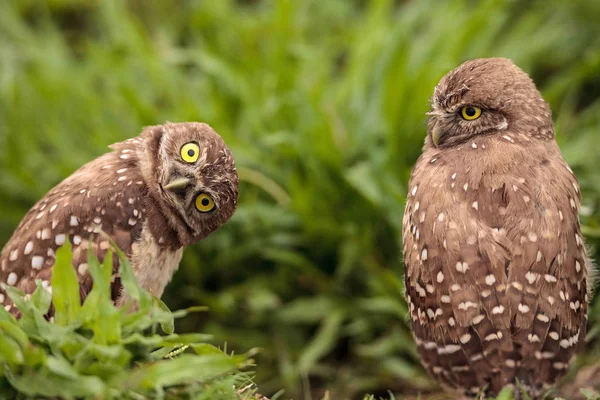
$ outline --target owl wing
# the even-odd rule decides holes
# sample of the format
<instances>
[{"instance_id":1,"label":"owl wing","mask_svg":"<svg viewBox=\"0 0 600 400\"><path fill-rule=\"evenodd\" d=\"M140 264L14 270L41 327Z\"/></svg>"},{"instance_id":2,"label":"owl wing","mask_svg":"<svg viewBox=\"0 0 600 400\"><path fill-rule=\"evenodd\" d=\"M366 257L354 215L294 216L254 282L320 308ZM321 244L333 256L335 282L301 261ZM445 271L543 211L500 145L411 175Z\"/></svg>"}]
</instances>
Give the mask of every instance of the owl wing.
<instances>
[{"instance_id":1,"label":"owl wing","mask_svg":"<svg viewBox=\"0 0 600 400\"><path fill-rule=\"evenodd\" d=\"M508 194L511 198L507 212L522 217L508 219L506 225L513 243L512 257L509 269L508 305L513 319L513 333L516 346L515 359L521 361L516 376L525 383L535 375L538 382L551 383L564 374L571 360L584 341L587 321L588 285L588 270L591 266L586 254L578 216L580 201L580 189L576 178L556 149L556 154L549 154L547 159L541 160L539 168L530 171L530 176L517 182Z\"/></svg>"},{"instance_id":2,"label":"owl wing","mask_svg":"<svg viewBox=\"0 0 600 400\"><path fill-rule=\"evenodd\" d=\"M475 394L486 385L500 387L514 378L514 371L503 369L503 354L514 350L510 330L510 316L506 300L507 277L506 268L510 260L510 242L499 228L502 219L497 210L506 202L502 188L493 191L466 180L465 176L447 164L441 155L424 154L415 167L410 183L403 223L403 244L406 294L413 331L421 358L429 371L440 381L450 387L465 388ZM480 372L498 370L495 374ZM489 210L492 204L496 210Z\"/></svg>"},{"instance_id":3,"label":"owl wing","mask_svg":"<svg viewBox=\"0 0 600 400\"><path fill-rule=\"evenodd\" d=\"M139 142L133 139L112 146L115 151L106 154L85 165L54 188L36 204L27 213L0 254L0 280L29 293L34 292L36 279L40 279L44 287L51 291L50 283L56 250L69 240L73 248L73 265L77 272L80 284L80 293L83 300L92 288L92 281L87 269L88 245L92 246L95 255L102 261L111 245L101 231L110 237L129 256L140 237L145 213L142 202L148 191L139 171L136 150ZM112 293L113 299L118 298L121 288L118 273L118 258L114 254ZM4 292L0 292L0 299L6 309L17 314Z\"/></svg>"}]
</instances>

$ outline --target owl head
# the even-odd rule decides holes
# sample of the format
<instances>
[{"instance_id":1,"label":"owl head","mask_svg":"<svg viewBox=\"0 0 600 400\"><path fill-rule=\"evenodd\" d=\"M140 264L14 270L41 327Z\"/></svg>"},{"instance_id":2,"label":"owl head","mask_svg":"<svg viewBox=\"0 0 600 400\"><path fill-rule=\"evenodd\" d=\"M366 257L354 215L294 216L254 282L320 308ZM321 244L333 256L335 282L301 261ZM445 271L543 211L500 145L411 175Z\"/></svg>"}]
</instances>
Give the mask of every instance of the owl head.
<instances>
[{"instance_id":1,"label":"owl head","mask_svg":"<svg viewBox=\"0 0 600 400\"><path fill-rule=\"evenodd\" d=\"M180 245L186 246L205 237L229 220L237 207L238 185L238 178L232 154L222 138L208 124L192 122L187 123L169 123L159 126L148 127L142 135L146 140L147 163L142 165L142 170L152 194L173 230L177 233Z\"/></svg>"},{"instance_id":2,"label":"owl head","mask_svg":"<svg viewBox=\"0 0 600 400\"><path fill-rule=\"evenodd\" d=\"M444 76L436 87L431 102L431 109L429 113L427 145L443 148L458 145L475 136L505 134L502 132L522 133L535 138L550 139L554 137L550 108L542 98L534 83L527 74L507 58L486 58L467 61Z\"/></svg>"}]
</instances>

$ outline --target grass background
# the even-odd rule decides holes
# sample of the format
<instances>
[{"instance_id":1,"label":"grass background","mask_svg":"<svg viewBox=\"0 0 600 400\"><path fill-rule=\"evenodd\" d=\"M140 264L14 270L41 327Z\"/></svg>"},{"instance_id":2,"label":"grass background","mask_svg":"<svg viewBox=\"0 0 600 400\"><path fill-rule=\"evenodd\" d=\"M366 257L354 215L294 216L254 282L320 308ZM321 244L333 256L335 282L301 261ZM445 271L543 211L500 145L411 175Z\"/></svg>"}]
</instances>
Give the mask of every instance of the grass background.
<instances>
[{"instance_id":1,"label":"grass background","mask_svg":"<svg viewBox=\"0 0 600 400\"><path fill-rule=\"evenodd\" d=\"M200 331L213 334L217 343L241 354L259 346L255 381L266 396L284 389L283 398L320 398L328 389L332 399L361 397L366 392L385 395L388 390L400 397L437 391L419 365L406 320L406 306L402 297L401 228L406 182L423 143L428 99L442 75L470 57L508 56L532 75L554 112L559 145L582 183L584 232L596 258L600 242L600 23L600 1L513 1L271 0L166 1L158 0L7 0L0 2L0 245L6 242L27 209L57 183L87 161L107 151L106 145L137 135L143 126L172 121L199 120L211 124L224 138L233 151L241 178L240 206L230 223L202 242L186 250L183 263L163 299L172 310L198 304L210 307L207 313L193 314L178 322L177 332ZM590 310L588 350L572 373L598 359L599 301Z\"/></svg>"}]
</instances>

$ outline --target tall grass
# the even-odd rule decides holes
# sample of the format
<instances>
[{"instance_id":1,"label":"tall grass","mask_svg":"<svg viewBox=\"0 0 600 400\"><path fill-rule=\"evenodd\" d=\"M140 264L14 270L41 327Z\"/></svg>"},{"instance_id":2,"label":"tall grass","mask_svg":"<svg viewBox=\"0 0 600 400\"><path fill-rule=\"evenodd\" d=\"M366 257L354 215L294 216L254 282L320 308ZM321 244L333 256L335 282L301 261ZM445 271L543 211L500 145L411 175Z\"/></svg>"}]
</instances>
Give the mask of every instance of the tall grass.
<instances>
[{"instance_id":1,"label":"tall grass","mask_svg":"<svg viewBox=\"0 0 600 400\"><path fill-rule=\"evenodd\" d=\"M405 317L407 309L402 297L401 226L406 181L423 142L428 98L440 77L466 59L490 56L507 56L531 74L553 108L561 149L581 180L585 207L582 219L590 244L600 244L600 168L596 144L600 136L600 2L465 0L453 2L372 0L177 1L115 1L55 0L47 2L13 0L0 2L0 244L5 242L27 209L51 187L88 160L104 152L108 144L137 134L142 126L171 121L198 120L210 123L232 147L242 181L239 209L229 224L185 253L182 265L163 300L174 309L202 303L211 311L181 320L179 331L208 331L240 353L259 346L257 382L265 395L285 388L284 398L320 398L328 388L332 398L359 397L367 391L385 395L387 388L401 395L436 390L419 365ZM597 337L598 301L592 309L589 351L579 364L591 363L600 351Z\"/></svg>"}]
</instances>

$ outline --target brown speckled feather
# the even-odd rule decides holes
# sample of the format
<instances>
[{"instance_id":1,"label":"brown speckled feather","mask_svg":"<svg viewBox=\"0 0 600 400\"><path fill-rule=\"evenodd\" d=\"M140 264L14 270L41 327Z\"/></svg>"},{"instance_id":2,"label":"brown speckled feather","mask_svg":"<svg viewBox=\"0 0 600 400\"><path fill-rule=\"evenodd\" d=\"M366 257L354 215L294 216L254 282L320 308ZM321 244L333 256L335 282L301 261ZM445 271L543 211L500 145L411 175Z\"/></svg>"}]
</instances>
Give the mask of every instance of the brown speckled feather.
<instances>
[{"instance_id":1,"label":"brown speckled feather","mask_svg":"<svg viewBox=\"0 0 600 400\"><path fill-rule=\"evenodd\" d=\"M403 224L406 292L414 334L424 366L444 385L473 396L484 388L492 395L517 379L530 388L532 396L537 396L542 388L563 375L585 334L589 262L586 257L577 214L580 198L577 180L561 156L554 139L549 110L526 75L505 60L496 61L476 60L460 67L442 80L433 97L429 136L411 177ZM456 111L466 104L475 104L489 113L477 125L472 121L460 121ZM512 108L502 109L509 101L486 89L489 80L498 74L504 95L517 104L524 116L512 115ZM442 141L434 144L431 131L441 129ZM527 130L532 116L539 122Z\"/></svg>"},{"instance_id":2,"label":"brown speckled feather","mask_svg":"<svg viewBox=\"0 0 600 400\"><path fill-rule=\"evenodd\" d=\"M102 261L110 245L103 231L123 250L131 261L134 272L143 287L159 297L180 262L183 247L203 238L230 218L237 204L237 176L231 154L219 136L206 124L184 123L145 128L140 136L111 146L113 151L101 156L82 167L54 188L27 213L0 254L0 281L29 293L35 289L37 278L49 291L56 250L68 240L73 245L73 264L78 273L82 300L90 292L92 283L87 267L87 249L90 244L96 256ZM201 213L194 207L194 201L199 192L209 194L215 205L211 212ZM181 160L180 147L190 141L198 145L197 161L185 162ZM113 299L117 300L121 293L118 258L114 255ZM17 316L17 311L6 294L0 290L0 304ZM173 193L163 187L184 176L188 182Z\"/></svg>"}]
</instances>

